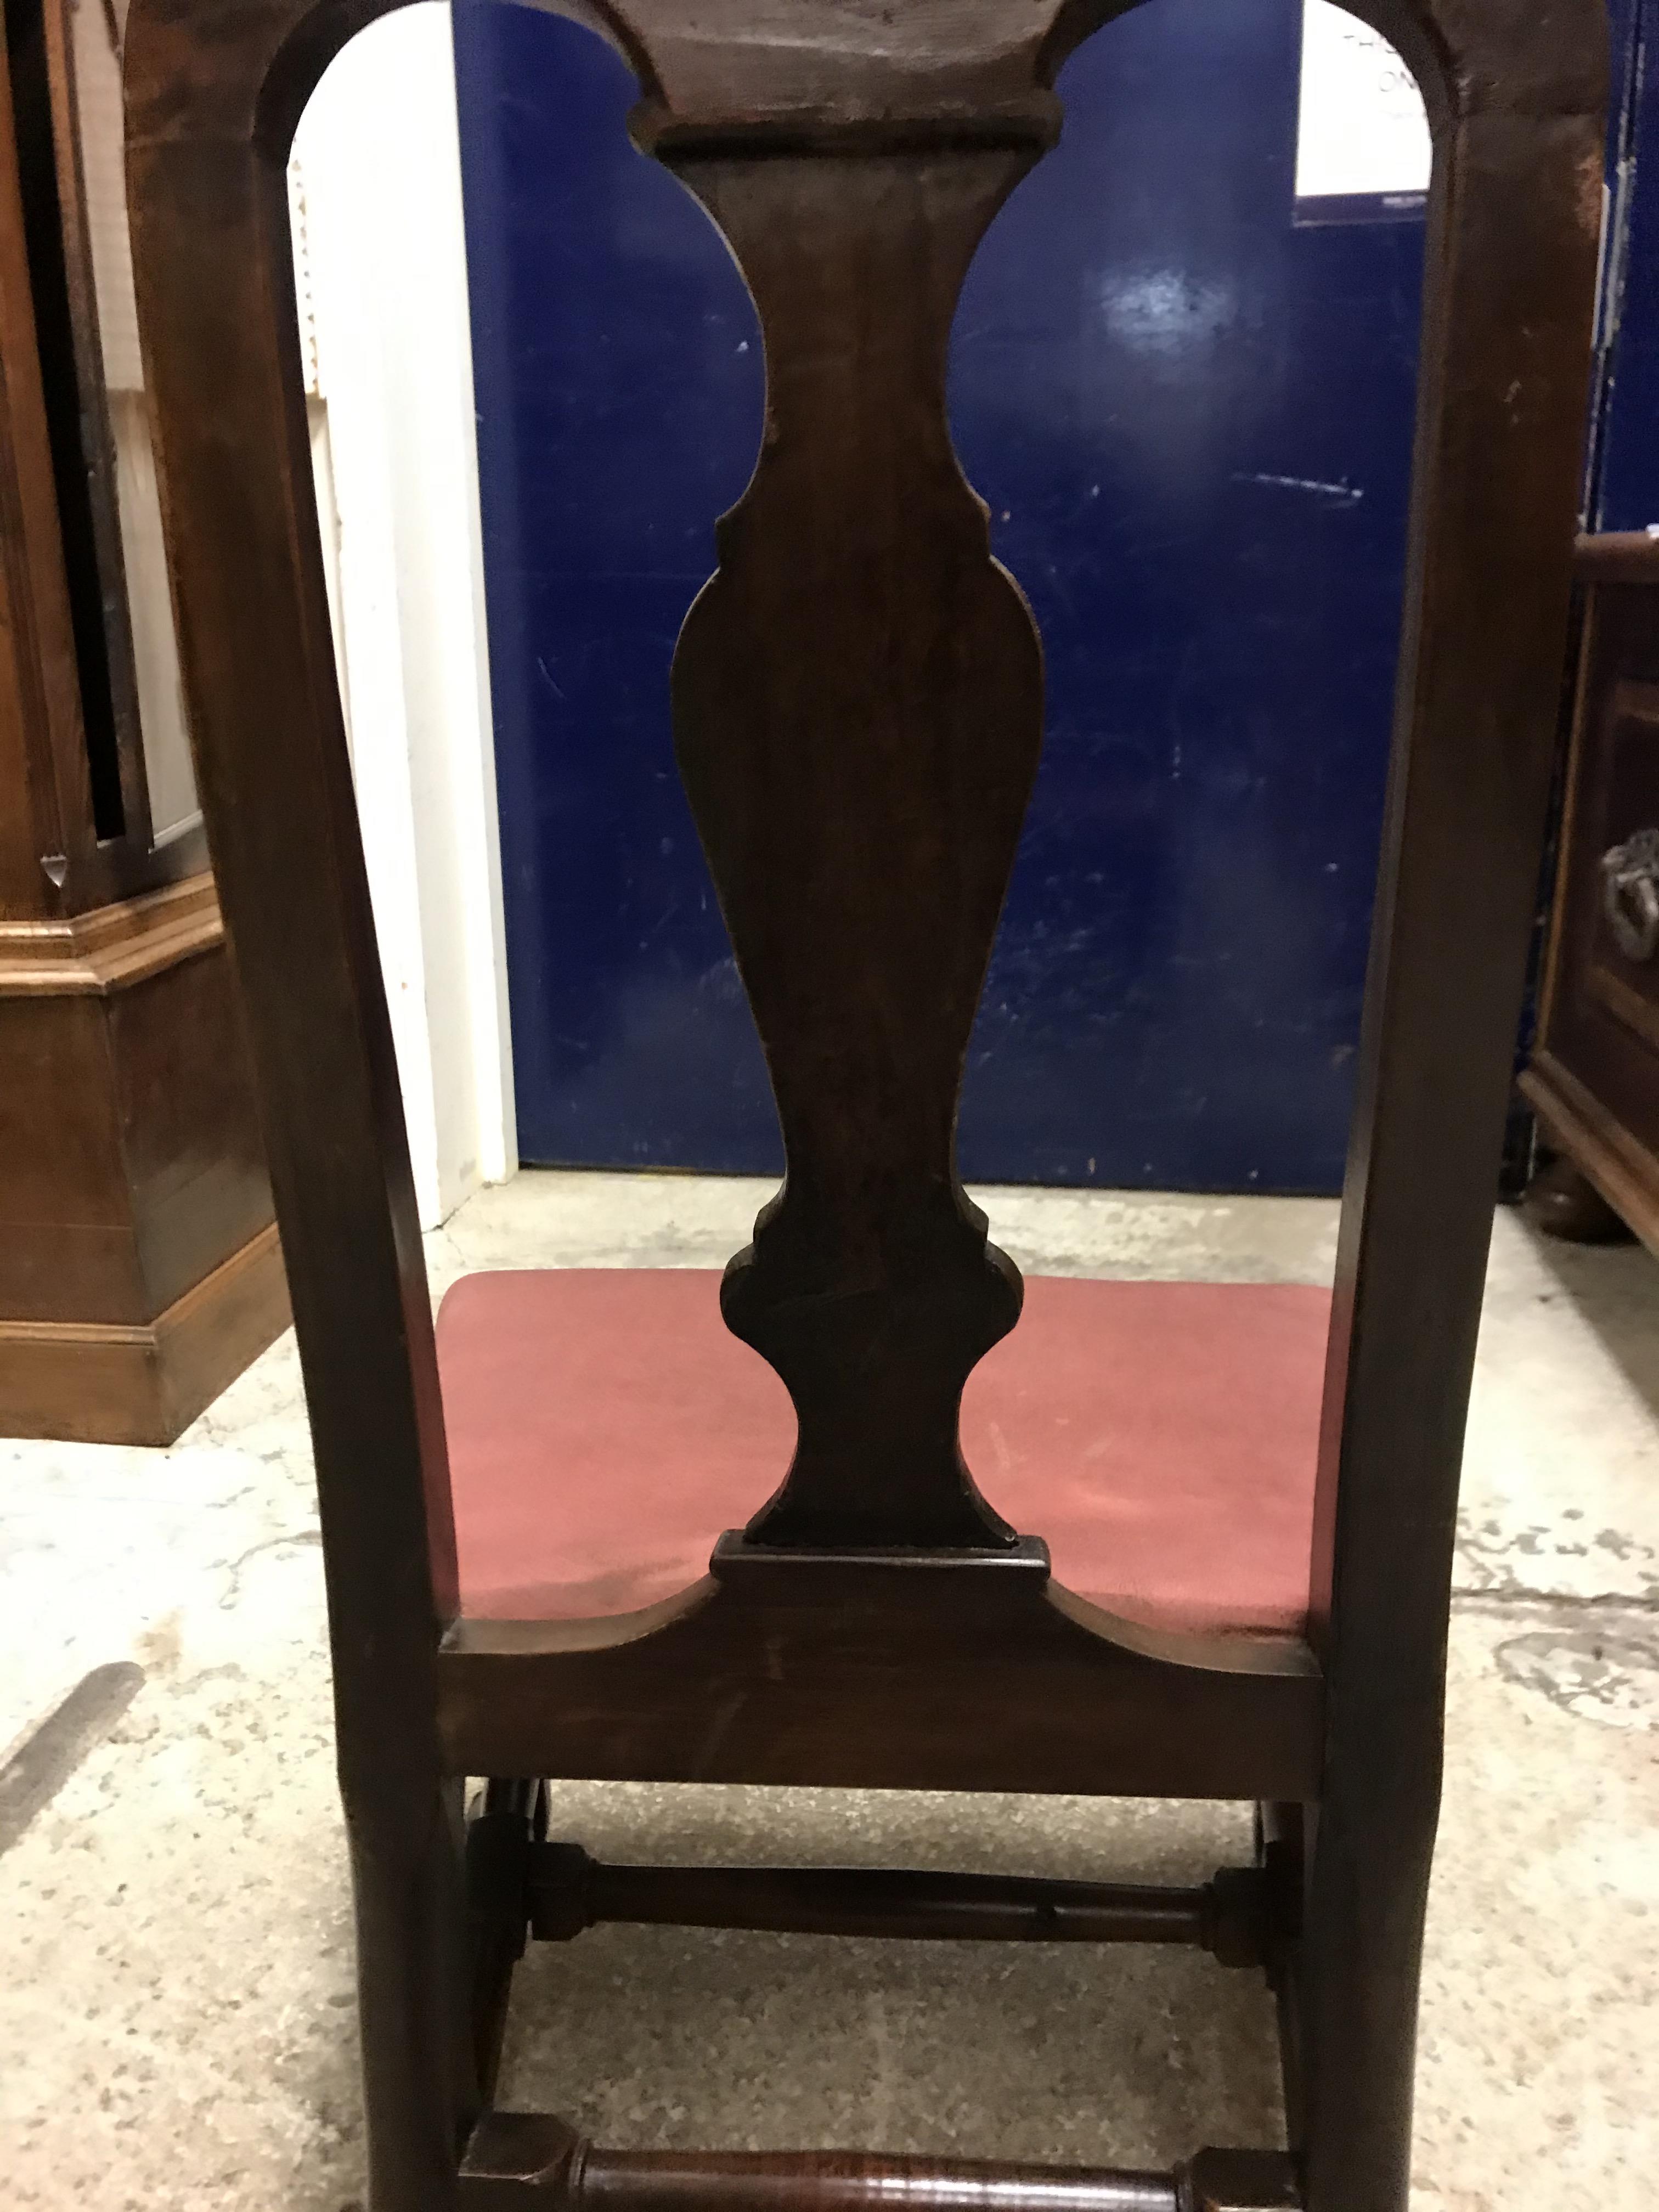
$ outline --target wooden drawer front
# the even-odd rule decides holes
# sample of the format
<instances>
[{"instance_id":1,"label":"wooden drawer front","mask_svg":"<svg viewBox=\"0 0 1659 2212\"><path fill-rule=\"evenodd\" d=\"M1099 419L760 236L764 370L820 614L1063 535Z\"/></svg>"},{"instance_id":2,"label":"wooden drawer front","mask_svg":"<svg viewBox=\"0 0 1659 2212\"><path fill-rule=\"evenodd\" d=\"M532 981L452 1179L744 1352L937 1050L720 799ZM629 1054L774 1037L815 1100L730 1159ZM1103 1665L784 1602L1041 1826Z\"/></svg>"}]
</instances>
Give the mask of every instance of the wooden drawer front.
<instances>
[{"instance_id":1,"label":"wooden drawer front","mask_svg":"<svg viewBox=\"0 0 1659 2212\"><path fill-rule=\"evenodd\" d=\"M1606 770L1601 804L1586 815L1583 856L1590 906L1583 988L1595 1004L1626 1026L1650 1049L1659 1054L1659 684L1625 681L1612 688L1601 746Z\"/></svg>"},{"instance_id":2,"label":"wooden drawer front","mask_svg":"<svg viewBox=\"0 0 1659 2212\"><path fill-rule=\"evenodd\" d=\"M1659 588L1632 584L1603 584L1594 593L1565 820L1561 899L1540 1043L1542 1059L1565 1071L1643 1151L1659 1156Z\"/></svg>"}]
</instances>

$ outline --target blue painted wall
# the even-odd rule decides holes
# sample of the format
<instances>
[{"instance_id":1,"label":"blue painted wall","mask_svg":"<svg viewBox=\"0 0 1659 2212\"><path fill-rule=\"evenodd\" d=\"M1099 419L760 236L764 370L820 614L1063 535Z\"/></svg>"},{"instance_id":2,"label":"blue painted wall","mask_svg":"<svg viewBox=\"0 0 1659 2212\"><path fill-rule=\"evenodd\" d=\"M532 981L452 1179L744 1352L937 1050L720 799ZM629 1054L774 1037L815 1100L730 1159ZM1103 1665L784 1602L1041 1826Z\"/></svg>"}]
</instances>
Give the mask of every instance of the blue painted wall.
<instances>
[{"instance_id":1,"label":"blue painted wall","mask_svg":"<svg viewBox=\"0 0 1659 2212\"><path fill-rule=\"evenodd\" d=\"M972 1049L960 1130L963 1168L971 1177L1200 1188L1333 1190L1340 1178L1376 856L1397 624L1423 234L1417 221L1298 228L1291 204L1299 0L1160 0L1104 30L1066 70L1064 142L1013 197L969 272L952 346L951 415L964 468L993 507L994 546L1030 595L1048 654L1044 760ZM712 518L739 495L759 440L763 373L750 303L720 240L672 178L631 152L622 125L635 88L622 63L580 28L490 0L457 0L456 33L521 1152L529 1160L773 1170L780 1157L764 1072L672 758L665 675L679 619L713 563Z\"/></svg>"},{"instance_id":2,"label":"blue painted wall","mask_svg":"<svg viewBox=\"0 0 1659 2212\"><path fill-rule=\"evenodd\" d=\"M1613 273L1618 292L1607 308L1613 319L1599 421L1592 514L1595 528L1611 531L1636 530L1659 524L1659 0L1615 0L1611 10L1615 35L1613 165L1628 167L1620 264Z\"/></svg>"},{"instance_id":3,"label":"blue painted wall","mask_svg":"<svg viewBox=\"0 0 1659 2212\"><path fill-rule=\"evenodd\" d=\"M779 1145L765 1071L672 757L666 687L673 646L684 611L714 564L713 520L741 494L758 444L764 398L759 333L746 288L707 216L665 170L632 150L624 127L637 88L624 64L585 29L500 0L456 0L454 23L513 1039L521 1156L529 1161L737 1167L773 1164Z\"/></svg>"}]
</instances>

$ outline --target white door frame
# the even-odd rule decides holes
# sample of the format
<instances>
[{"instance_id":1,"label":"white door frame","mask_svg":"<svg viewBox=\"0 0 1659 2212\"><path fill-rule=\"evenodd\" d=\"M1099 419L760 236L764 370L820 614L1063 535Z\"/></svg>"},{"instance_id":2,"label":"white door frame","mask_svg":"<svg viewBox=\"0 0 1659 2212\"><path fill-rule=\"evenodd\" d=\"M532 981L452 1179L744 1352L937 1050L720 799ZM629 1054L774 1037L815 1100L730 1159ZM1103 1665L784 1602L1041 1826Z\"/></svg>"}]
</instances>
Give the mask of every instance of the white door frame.
<instances>
[{"instance_id":1,"label":"white door frame","mask_svg":"<svg viewBox=\"0 0 1659 2212\"><path fill-rule=\"evenodd\" d=\"M503 1181L517 1166L458 131L449 6L422 0L361 32L332 63L304 114L295 143L293 198L303 338L322 406L313 405L313 450L329 561L342 683L365 852L422 1226L434 1226L481 1183Z\"/></svg>"}]
</instances>

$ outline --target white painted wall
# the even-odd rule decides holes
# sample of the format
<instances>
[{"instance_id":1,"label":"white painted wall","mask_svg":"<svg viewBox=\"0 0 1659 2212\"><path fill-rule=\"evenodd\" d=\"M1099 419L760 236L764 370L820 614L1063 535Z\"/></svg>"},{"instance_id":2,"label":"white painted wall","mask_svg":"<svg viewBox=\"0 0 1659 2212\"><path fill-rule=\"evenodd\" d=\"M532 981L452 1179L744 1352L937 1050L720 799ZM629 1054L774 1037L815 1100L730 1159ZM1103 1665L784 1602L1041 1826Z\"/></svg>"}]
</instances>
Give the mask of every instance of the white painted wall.
<instances>
[{"instance_id":1,"label":"white painted wall","mask_svg":"<svg viewBox=\"0 0 1659 2212\"><path fill-rule=\"evenodd\" d=\"M331 594L360 814L422 1224L434 1226L481 1183L505 1179L516 1160L458 137L448 6L422 0L361 33L333 63L307 110L296 141L293 198L304 337L316 356L313 438L324 528L338 532Z\"/></svg>"}]
</instances>

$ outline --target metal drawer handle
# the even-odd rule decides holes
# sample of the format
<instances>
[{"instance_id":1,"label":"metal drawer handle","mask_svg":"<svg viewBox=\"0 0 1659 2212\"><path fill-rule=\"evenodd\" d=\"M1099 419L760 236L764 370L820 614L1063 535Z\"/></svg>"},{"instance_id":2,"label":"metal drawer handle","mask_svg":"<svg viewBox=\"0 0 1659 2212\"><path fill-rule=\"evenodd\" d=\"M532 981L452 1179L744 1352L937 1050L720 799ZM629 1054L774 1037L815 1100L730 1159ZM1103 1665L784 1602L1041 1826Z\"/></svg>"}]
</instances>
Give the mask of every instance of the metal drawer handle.
<instances>
[{"instance_id":1,"label":"metal drawer handle","mask_svg":"<svg viewBox=\"0 0 1659 2212\"><path fill-rule=\"evenodd\" d=\"M1659 830L1648 827L1607 851L1601 860L1604 914L1620 951L1632 962L1646 962L1659 950Z\"/></svg>"}]
</instances>

